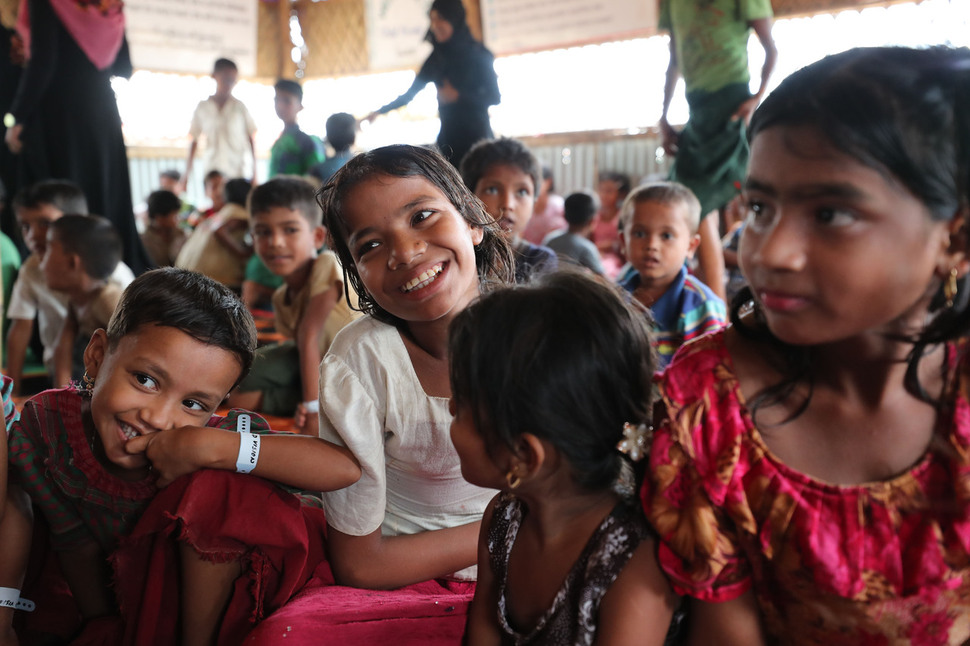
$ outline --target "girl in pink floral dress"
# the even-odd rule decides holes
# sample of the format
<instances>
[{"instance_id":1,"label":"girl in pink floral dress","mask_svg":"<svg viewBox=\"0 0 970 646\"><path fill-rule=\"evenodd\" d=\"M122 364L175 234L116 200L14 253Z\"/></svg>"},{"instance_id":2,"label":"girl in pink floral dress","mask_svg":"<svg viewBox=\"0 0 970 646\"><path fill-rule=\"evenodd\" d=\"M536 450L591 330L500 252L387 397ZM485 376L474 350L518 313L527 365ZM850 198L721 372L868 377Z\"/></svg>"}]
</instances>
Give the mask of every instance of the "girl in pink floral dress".
<instances>
[{"instance_id":1,"label":"girl in pink floral dress","mask_svg":"<svg viewBox=\"0 0 970 646\"><path fill-rule=\"evenodd\" d=\"M690 642L727 644L961 644L970 639L970 362L966 337L970 326L967 219L970 215L970 49L858 49L824 59L792 75L766 99L750 123L751 159L743 195L748 214L739 259L751 289L734 303L733 327L683 347L661 380L665 414L654 435L649 476L640 494L646 513L662 539L658 559L678 592L691 597Z\"/></svg>"}]
</instances>

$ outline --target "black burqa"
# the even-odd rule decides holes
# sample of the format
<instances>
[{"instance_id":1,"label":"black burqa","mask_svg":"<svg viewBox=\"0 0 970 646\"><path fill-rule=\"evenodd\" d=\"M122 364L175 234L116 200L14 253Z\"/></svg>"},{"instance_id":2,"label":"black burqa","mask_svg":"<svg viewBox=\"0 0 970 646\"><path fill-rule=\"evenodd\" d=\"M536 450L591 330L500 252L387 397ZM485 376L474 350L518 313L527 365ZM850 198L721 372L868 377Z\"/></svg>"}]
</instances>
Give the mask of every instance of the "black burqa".
<instances>
[{"instance_id":1,"label":"black burqa","mask_svg":"<svg viewBox=\"0 0 970 646\"><path fill-rule=\"evenodd\" d=\"M465 9L460 0L436 0L430 6L454 27L453 35L445 42L437 43L429 30L426 38L433 44L433 50L420 69L411 87L398 98L379 109L378 113L385 113L406 105L431 81L439 88L446 80L457 90L459 97L454 103L442 103L439 98L438 108L441 125L437 140L438 149L457 167L465 153L479 140L493 138L488 111L489 106L499 104L500 97L493 55L471 35L467 25Z\"/></svg>"},{"instance_id":2,"label":"black burqa","mask_svg":"<svg viewBox=\"0 0 970 646\"><path fill-rule=\"evenodd\" d=\"M142 245L134 222L128 163L116 98L110 83L111 76L130 76L132 69L126 40L122 45L114 64L99 71L61 23L48 0L29 0L31 38L29 63L23 73L11 111L23 128L21 135L22 150L17 159L19 186L26 186L45 179L67 179L78 184L86 196L90 213L107 217L119 231L124 247L124 260L137 275L153 265Z\"/></svg>"}]
</instances>

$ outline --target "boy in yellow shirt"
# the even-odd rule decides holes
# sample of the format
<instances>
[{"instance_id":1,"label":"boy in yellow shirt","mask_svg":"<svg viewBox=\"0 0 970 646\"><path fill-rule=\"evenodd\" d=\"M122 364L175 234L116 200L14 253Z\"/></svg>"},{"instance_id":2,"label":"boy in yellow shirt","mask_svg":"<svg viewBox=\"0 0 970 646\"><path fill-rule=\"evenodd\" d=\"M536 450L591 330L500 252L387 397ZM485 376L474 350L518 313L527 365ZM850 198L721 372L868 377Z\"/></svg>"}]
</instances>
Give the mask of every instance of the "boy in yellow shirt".
<instances>
[{"instance_id":1,"label":"boy in yellow shirt","mask_svg":"<svg viewBox=\"0 0 970 646\"><path fill-rule=\"evenodd\" d=\"M278 176L253 190L250 199L251 227L255 251L270 271L284 279L284 284L272 295L276 329L293 340L259 349L251 372L230 398L230 405L277 415L294 415L296 430L307 435L317 435L319 364L338 331L359 315L355 293L350 289L350 303L345 294L342 268L332 250L317 251L325 241L326 230L322 225L322 213L315 199L313 186L305 180L291 176Z\"/></svg>"}]
</instances>

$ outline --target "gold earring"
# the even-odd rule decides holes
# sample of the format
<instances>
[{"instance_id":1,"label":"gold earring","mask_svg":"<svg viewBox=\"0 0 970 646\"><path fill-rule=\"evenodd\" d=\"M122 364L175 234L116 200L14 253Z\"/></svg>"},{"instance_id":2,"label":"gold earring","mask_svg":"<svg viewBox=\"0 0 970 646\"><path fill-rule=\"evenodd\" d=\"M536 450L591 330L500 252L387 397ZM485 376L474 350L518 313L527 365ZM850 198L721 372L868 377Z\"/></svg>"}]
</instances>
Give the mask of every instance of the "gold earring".
<instances>
[{"instance_id":1,"label":"gold earring","mask_svg":"<svg viewBox=\"0 0 970 646\"><path fill-rule=\"evenodd\" d=\"M521 483L521 478L516 474L515 474L514 470L509 470L505 475L506 480L508 488L513 490L517 488Z\"/></svg>"},{"instance_id":2,"label":"gold earring","mask_svg":"<svg viewBox=\"0 0 970 646\"><path fill-rule=\"evenodd\" d=\"M949 275L943 287L943 290L946 308L952 308L954 304L954 300L958 291L958 286L957 277L958 271L956 267L955 267L950 270Z\"/></svg>"},{"instance_id":3,"label":"gold earring","mask_svg":"<svg viewBox=\"0 0 970 646\"><path fill-rule=\"evenodd\" d=\"M89 376L86 369L82 377L83 387L82 385L84 395L91 396L93 389L95 385L95 379Z\"/></svg>"}]
</instances>

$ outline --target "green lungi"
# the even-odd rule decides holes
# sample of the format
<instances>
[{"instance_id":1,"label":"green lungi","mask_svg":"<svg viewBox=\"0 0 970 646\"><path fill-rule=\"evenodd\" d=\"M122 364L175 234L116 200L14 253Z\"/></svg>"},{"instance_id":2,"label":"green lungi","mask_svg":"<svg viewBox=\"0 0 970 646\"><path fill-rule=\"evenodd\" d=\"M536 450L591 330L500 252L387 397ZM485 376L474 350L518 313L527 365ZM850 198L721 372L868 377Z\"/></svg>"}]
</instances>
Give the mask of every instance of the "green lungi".
<instances>
[{"instance_id":1,"label":"green lungi","mask_svg":"<svg viewBox=\"0 0 970 646\"><path fill-rule=\"evenodd\" d=\"M680 134L677 154L668 179L684 184L694 192L701 204L703 216L727 204L738 192L737 184L743 182L746 174L749 151L745 125L742 119L731 121L731 117L741 103L752 96L746 83L735 83L713 92L697 91L687 94L690 111L689 120Z\"/></svg>"}]
</instances>

